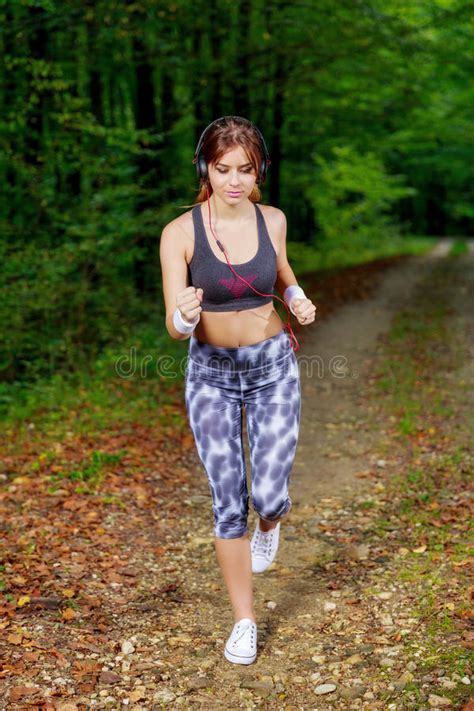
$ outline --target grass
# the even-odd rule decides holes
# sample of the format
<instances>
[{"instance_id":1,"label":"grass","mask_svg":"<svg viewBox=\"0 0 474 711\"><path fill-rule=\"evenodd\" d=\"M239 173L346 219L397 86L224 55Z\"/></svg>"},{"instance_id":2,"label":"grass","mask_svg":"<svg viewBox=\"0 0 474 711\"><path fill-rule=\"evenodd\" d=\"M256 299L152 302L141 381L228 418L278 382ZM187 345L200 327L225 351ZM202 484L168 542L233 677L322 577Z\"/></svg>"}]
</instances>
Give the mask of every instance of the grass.
<instances>
[{"instance_id":1,"label":"grass","mask_svg":"<svg viewBox=\"0 0 474 711\"><path fill-rule=\"evenodd\" d=\"M377 502L369 499L364 501L363 501L358 504L358 508L362 510L366 510L371 509L377 507Z\"/></svg>"},{"instance_id":2,"label":"grass","mask_svg":"<svg viewBox=\"0 0 474 711\"><path fill-rule=\"evenodd\" d=\"M399 312L395 317L390 331L384 340L384 351L376 378L378 391L383 396L388 410L397 423L398 431L400 435L409 437L426 428L426 422L431 417L441 416L448 417L454 414L454 409L439 393L440 372L449 368L454 369L464 362L467 348L460 343L454 344L448 355L445 344L452 342L453 336L449 304L428 303L423 310L410 308Z\"/></svg>"},{"instance_id":3,"label":"grass","mask_svg":"<svg viewBox=\"0 0 474 711\"><path fill-rule=\"evenodd\" d=\"M106 477L106 469L107 465L120 462L127 453L125 449L113 454L105 453L100 451L94 450L88 460L84 462L82 466L71 471L61 470L49 476L49 478L53 483L48 489L48 493L53 493L59 488L62 480L67 479L80 482L75 488L76 493L95 493L101 485Z\"/></svg>"},{"instance_id":4,"label":"grass","mask_svg":"<svg viewBox=\"0 0 474 711\"><path fill-rule=\"evenodd\" d=\"M67 437L69 432L84 434L109 428L112 422L123 425L129 422L145 421L150 424L154 423L179 431L185 424L181 409L177 404L181 392L187 355L188 341L174 341L167 333L153 339L147 334L138 337L134 343L124 343L116 348L107 348L91 367L88 372L56 373L50 378L44 378L32 383L3 384L0 388L0 407L3 417L2 430L12 441L16 438L21 442L20 434L35 430L53 438Z\"/></svg>"},{"instance_id":5,"label":"grass","mask_svg":"<svg viewBox=\"0 0 474 711\"><path fill-rule=\"evenodd\" d=\"M379 259L402 255L417 255L424 254L432 248L437 238L433 237L420 237L408 235L384 242L380 240L371 245L367 245L364 249L346 249L336 248L323 253L314 246L299 242L287 241L287 253L289 261L295 274L306 273L319 270L353 266Z\"/></svg>"},{"instance_id":6,"label":"grass","mask_svg":"<svg viewBox=\"0 0 474 711\"><path fill-rule=\"evenodd\" d=\"M464 239L457 239L452 245L450 251L450 256L460 256L467 253L469 250L467 241Z\"/></svg>"}]
</instances>

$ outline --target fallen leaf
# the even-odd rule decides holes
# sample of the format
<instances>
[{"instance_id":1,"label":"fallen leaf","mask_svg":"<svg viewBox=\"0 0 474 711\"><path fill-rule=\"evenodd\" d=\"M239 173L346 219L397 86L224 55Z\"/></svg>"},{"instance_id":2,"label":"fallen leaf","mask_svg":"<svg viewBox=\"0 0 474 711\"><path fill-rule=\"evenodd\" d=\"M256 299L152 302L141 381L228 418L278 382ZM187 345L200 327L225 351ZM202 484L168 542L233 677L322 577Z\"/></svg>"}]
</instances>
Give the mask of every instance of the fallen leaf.
<instances>
[{"instance_id":1,"label":"fallen leaf","mask_svg":"<svg viewBox=\"0 0 474 711\"><path fill-rule=\"evenodd\" d=\"M16 644L21 644L23 638L22 634L15 634L11 633L13 634L9 634L7 639L9 643Z\"/></svg>"},{"instance_id":2,"label":"fallen leaf","mask_svg":"<svg viewBox=\"0 0 474 711\"><path fill-rule=\"evenodd\" d=\"M17 601L17 607L21 607L30 602L30 596L28 595L23 595L25 596L21 596Z\"/></svg>"},{"instance_id":3,"label":"fallen leaf","mask_svg":"<svg viewBox=\"0 0 474 711\"><path fill-rule=\"evenodd\" d=\"M63 611L62 616L65 620L71 620L77 618L77 614L72 608L68 608Z\"/></svg>"},{"instance_id":4,"label":"fallen leaf","mask_svg":"<svg viewBox=\"0 0 474 711\"><path fill-rule=\"evenodd\" d=\"M18 586L25 585L27 581L26 578L20 575L15 575L14 577L13 575L12 582L16 585L20 585Z\"/></svg>"},{"instance_id":5,"label":"fallen leaf","mask_svg":"<svg viewBox=\"0 0 474 711\"><path fill-rule=\"evenodd\" d=\"M24 696L31 695L42 690L38 687L12 687L9 693L9 697L11 701L15 701L20 699Z\"/></svg>"}]
</instances>

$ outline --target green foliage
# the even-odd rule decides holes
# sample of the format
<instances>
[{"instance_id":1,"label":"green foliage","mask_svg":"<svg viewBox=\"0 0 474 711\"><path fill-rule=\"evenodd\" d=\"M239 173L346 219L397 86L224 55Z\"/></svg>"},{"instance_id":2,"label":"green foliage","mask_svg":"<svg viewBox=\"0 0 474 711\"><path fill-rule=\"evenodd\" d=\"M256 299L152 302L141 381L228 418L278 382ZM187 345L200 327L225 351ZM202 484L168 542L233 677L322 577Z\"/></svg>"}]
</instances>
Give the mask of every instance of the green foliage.
<instances>
[{"instance_id":1,"label":"green foliage","mask_svg":"<svg viewBox=\"0 0 474 711\"><path fill-rule=\"evenodd\" d=\"M182 387L184 371L187 359L187 341L175 341L152 325L145 325L116 345L104 347L101 353L84 368L77 367L68 371L58 368L56 372L39 377L32 382L18 379L10 383L0 383L0 413L4 430L25 426L32 428L38 426L60 439L67 437L71 430L82 433L100 430L109 426L110 420L125 423L133 420L159 423L166 427L171 423L175 432L185 429L187 425L180 411L176 411L171 405L176 399L176 392Z\"/></svg>"},{"instance_id":2,"label":"green foliage","mask_svg":"<svg viewBox=\"0 0 474 711\"><path fill-rule=\"evenodd\" d=\"M116 453L112 454L95 450L91 454L89 461L84 463L81 468L70 471L58 472L50 476L53 486L49 488L50 493L56 490L56 486L61 480L66 478L75 481L82 482L76 488L77 493L94 493L103 482L106 476L106 466L110 464L115 464L120 462L123 457L127 454L127 450L120 450Z\"/></svg>"},{"instance_id":3,"label":"green foliage","mask_svg":"<svg viewBox=\"0 0 474 711\"><path fill-rule=\"evenodd\" d=\"M323 247L318 238L315 245L309 245L299 242L287 241L287 255L290 263L300 283L304 283L305 278L302 274L324 269L328 269L359 264L381 258L404 254L409 255L423 254L433 248L433 239L425 237L415 237L411 235L394 235L390 242L384 241L384 234L379 235L378 240L375 231L373 237L364 249L358 249L356 244L352 242L345 247L343 254L336 245Z\"/></svg>"},{"instance_id":4,"label":"green foliage","mask_svg":"<svg viewBox=\"0 0 474 711\"><path fill-rule=\"evenodd\" d=\"M5 378L19 375L33 381L39 376L54 373L58 367L74 370L87 367L87 363L108 343L114 343L128 335L131 321L145 315L145 309L135 292L130 274L131 250L120 249L120 234L112 234L111 228L93 240L92 226L88 225L81 236L79 228L70 240L56 247L41 247L34 244L20 245L13 249L3 249L4 258L0 267L0 316L5 337L2 345L0 367ZM126 225L122 224L122 233L126 231Z\"/></svg>"},{"instance_id":5,"label":"green foliage","mask_svg":"<svg viewBox=\"0 0 474 711\"><path fill-rule=\"evenodd\" d=\"M469 249L468 244L466 240L456 240L453 244L450 251L450 256L460 256L467 253Z\"/></svg>"},{"instance_id":6,"label":"green foliage","mask_svg":"<svg viewBox=\"0 0 474 711\"><path fill-rule=\"evenodd\" d=\"M158 249L162 227L195 200L197 182L192 159L197 138L206 124L220 114L248 115L262 129L273 160L261 201L282 207L289 219L289 253L296 273L423 249L420 235L469 234L473 224L473 140L471 61L473 26L470 2L459 0L375 1L369 5L295 0L291 3L254 1L251 13L242 12L243 5L222 0L198 7L188 2L166 4L160 1L124 3L106 0L89 3L24 0L19 3L0 2L0 105L0 328L4 337L0 352L0 407L24 402L23 382L44 388L45 379L91 370L103 350L121 347L144 328L166 338Z\"/></svg>"},{"instance_id":7,"label":"green foliage","mask_svg":"<svg viewBox=\"0 0 474 711\"><path fill-rule=\"evenodd\" d=\"M316 165L315 176L304 191L316 214L316 218L321 230L318 240L319 248L323 257L334 259L335 255L340 256L342 262L346 252L358 254L368 249L375 249L378 243L384 243L399 236L397 226L388 213L393 204L402 198L415 193L415 189L402 186L402 177L387 174L380 158L372 152L361 154L351 146L333 147L331 158L327 159L317 154L312 154Z\"/></svg>"}]
</instances>

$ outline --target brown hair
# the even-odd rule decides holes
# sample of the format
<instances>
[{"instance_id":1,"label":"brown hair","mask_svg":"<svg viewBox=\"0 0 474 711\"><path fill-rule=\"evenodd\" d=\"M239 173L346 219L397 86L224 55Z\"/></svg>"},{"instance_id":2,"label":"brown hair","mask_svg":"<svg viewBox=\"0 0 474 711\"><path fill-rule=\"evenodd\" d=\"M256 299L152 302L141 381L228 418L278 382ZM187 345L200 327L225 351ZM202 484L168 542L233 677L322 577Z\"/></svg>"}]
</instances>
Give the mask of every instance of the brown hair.
<instances>
[{"instance_id":1,"label":"brown hair","mask_svg":"<svg viewBox=\"0 0 474 711\"><path fill-rule=\"evenodd\" d=\"M237 117L232 116L223 118L209 128L205 135L200 152L208 165L217 163L226 152L239 145L243 147L257 175L257 183L261 182L259 172L263 154L259 135L252 124ZM209 179L201 178L196 201L193 205L184 207L192 207L207 200L207 187L211 196L213 191ZM256 183L248 199L257 203L261 200L261 191Z\"/></svg>"}]
</instances>

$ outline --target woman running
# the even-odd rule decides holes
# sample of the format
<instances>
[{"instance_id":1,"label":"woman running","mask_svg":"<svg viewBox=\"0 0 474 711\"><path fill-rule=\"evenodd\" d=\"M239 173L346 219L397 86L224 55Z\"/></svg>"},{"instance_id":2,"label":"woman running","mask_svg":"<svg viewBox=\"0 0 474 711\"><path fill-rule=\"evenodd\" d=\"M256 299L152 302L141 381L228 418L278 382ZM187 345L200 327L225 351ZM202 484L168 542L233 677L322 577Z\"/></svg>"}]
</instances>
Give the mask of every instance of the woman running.
<instances>
[{"instance_id":1,"label":"woman running","mask_svg":"<svg viewBox=\"0 0 474 711\"><path fill-rule=\"evenodd\" d=\"M287 489L298 442L301 407L300 377L295 352L298 348L288 320L289 335L273 304L274 289L283 294L284 302L303 326L314 322L316 307L298 285L286 255L286 217L279 208L260 204L261 195L258 184L264 182L270 161L262 134L253 123L239 116L224 116L211 123L201 134L194 158L201 187L194 207L165 226L159 246L166 314L166 328L172 339L190 339L185 379L186 409L198 453L207 477L212 497L216 556L231 600L235 624L223 650L225 658L234 663L251 664L257 657L257 629L253 601L252 573L263 573L276 557L279 540L280 522L293 505ZM259 518L250 542L247 523L249 502L242 432L243 409L245 409L250 453L252 505Z\"/></svg>"}]
</instances>

